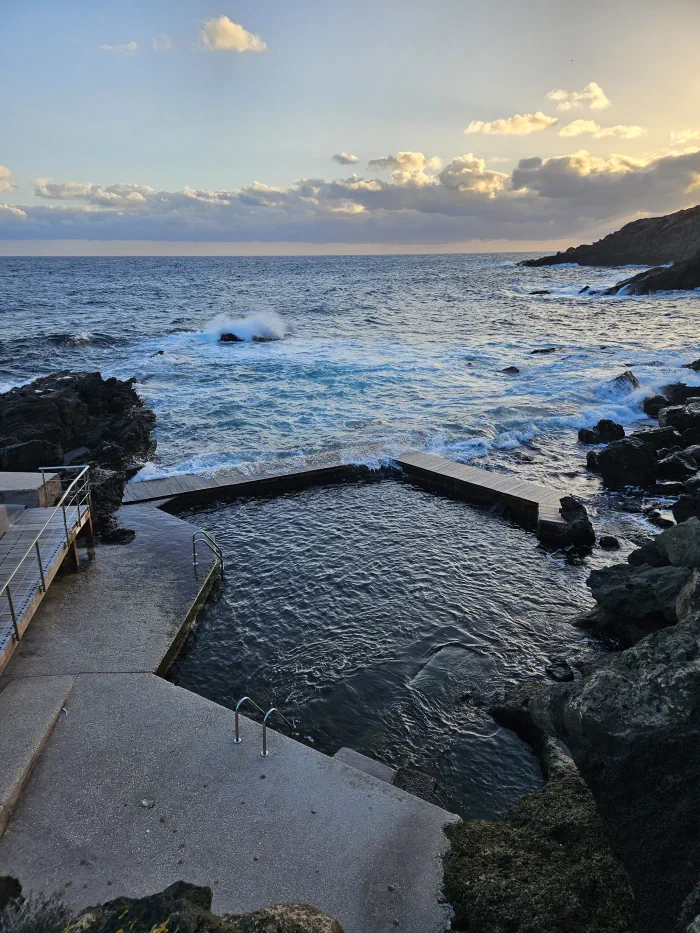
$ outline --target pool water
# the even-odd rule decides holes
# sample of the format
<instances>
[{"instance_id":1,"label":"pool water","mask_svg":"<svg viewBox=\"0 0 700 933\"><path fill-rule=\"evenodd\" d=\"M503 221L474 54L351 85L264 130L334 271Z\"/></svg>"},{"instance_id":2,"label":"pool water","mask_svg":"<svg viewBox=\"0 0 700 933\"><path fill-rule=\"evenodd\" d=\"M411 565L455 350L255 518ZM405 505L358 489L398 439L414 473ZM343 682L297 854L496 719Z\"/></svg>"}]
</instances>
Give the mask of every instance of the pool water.
<instances>
[{"instance_id":1,"label":"pool water","mask_svg":"<svg viewBox=\"0 0 700 933\"><path fill-rule=\"evenodd\" d=\"M187 518L215 533L226 559L226 577L222 593L205 608L170 676L174 682L230 707L247 693L265 708L275 705L298 722L299 739L330 755L345 745L395 767L414 768L438 779L438 799L443 806L473 818L494 818L542 782L539 768L527 745L492 719L487 708L504 691L527 679L543 676L550 659L584 660L602 648L569 623L594 604L584 583L597 558L570 562L545 552L531 532L475 506L424 489L402 478L312 488L276 497L244 499L191 513Z\"/></svg>"}]
</instances>

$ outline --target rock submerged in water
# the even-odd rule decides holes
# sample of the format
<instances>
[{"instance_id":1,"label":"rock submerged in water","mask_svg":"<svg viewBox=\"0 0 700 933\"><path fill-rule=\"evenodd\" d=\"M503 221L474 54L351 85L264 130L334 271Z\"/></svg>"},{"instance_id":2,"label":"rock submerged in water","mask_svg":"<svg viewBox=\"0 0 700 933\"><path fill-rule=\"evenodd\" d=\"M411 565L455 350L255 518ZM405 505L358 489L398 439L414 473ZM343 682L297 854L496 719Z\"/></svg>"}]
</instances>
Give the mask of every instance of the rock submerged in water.
<instances>
[{"instance_id":1,"label":"rock submerged in water","mask_svg":"<svg viewBox=\"0 0 700 933\"><path fill-rule=\"evenodd\" d=\"M675 262L669 267L657 267L643 272L619 282L611 288L605 290L604 294L609 295L623 294L628 295L646 295L664 291L693 290L700 288L700 251L695 256L684 261Z\"/></svg>"},{"instance_id":2,"label":"rock submerged in water","mask_svg":"<svg viewBox=\"0 0 700 933\"><path fill-rule=\"evenodd\" d=\"M513 366L509 366L502 370L503 373L511 375L515 375L520 373L520 368Z\"/></svg>"},{"instance_id":3,"label":"rock submerged in water","mask_svg":"<svg viewBox=\"0 0 700 933\"><path fill-rule=\"evenodd\" d=\"M625 437L625 431L623 426L609 419L602 419L591 429L585 428L581 428L578 433L578 438L581 443L593 445L608 443Z\"/></svg>"},{"instance_id":4,"label":"rock submerged in water","mask_svg":"<svg viewBox=\"0 0 700 933\"><path fill-rule=\"evenodd\" d=\"M244 342L244 339L231 332L223 333L219 336L219 342Z\"/></svg>"},{"instance_id":5,"label":"rock submerged in water","mask_svg":"<svg viewBox=\"0 0 700 933\"><path fill-rule=\"evenodd\" d=\"M210 888L179 881L157 894L139 898L121 897L83 911L70 923L68 917L68 912L59 902L55 902L56 932L72 930L81 933L172 933L344 933L340 924L330 916L311 906L291 904L274 906L244 914L215 915L211 911L213 892ZM12 929L20 933L46 929L42 902L37 902L39 910L31 903L23 908L21 900L15 900L16 912L9 905L7 917ZM10 879L21 889L15 879Z\"/></svg>"}]
</instances>

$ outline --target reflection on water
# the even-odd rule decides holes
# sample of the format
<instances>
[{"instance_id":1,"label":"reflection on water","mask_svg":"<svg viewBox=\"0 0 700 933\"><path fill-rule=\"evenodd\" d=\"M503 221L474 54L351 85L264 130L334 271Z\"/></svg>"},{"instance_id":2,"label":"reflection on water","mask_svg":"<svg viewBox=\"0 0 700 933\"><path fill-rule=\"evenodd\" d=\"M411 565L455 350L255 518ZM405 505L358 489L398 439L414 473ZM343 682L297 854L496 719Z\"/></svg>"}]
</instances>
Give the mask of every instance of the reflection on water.
<instances>
[{"instance_id":1,"label":"reflection on water","mask_svg":"<svg viewBox=\"0 0 700 933\"><path fill-rule=\"evenodd\" d=\"M591 567L558 561L541 549L532 533L470 505L428 492L405 481L386 480L316 488L275 498L252 498L198 512L189 518L214 532L226 556L227 573L223 595L204 609L197 628L170 676L177 683L231 707L244 693L299 719L302 739L327 754L345 745L390 764L415 768L439 778L442 804L475 817L494 817L542 782L537 764L524 743L492 720L487 707L498 692L532 676L541 676L549 658L582 659L597 648L566 621L593 604L584 581Z\"/></svg>"}]
</instances>

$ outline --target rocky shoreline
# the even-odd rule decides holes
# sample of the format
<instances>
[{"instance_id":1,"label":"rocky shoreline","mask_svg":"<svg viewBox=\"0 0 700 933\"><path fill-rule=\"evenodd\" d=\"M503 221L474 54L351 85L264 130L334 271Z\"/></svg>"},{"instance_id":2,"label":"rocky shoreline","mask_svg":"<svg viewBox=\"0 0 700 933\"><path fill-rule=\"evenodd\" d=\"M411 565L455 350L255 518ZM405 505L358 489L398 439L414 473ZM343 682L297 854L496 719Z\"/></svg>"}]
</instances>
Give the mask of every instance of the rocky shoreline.
<instances>
[{"instance_id":1,"label":"rocky shoreline","mask_svg":"<svg viewBox=\"0 0 700 933\"><path fill-rule=\"evenodd\" d=\"M610 266L641 265L658 266L692 259L700 250L700 205L667 215L636 220L592 244L585 244L551 255L522 261L521 266L538 267L562 264L577 264L583 266Z\"/></svg>"},{"instance_id":2,"label":"rocky shoreline","mask_svg":"<svg viewBox=\"0 0 700 933\"><path fill-rule=\"evenodd\" d=\"M154 452L156 445L154 437L155 414L135 391L134 380L103 379L100 373L63 371L44 377L0 395L0 469L7 471L34 471L44 466L90 464L95 529L106 542L115 535L116 524L114 513L121 505L125 484Z\"/></svg>"},{"instance_id":3,"label":"rocky shoreline","mask_svg":"<svg viewBox=\"0 0 700 933\"><path fill-rule=\"evenodd\" d=\"M636 933L697 933L700 923L700 481L700 388L676 383L644 401L644 412L659 420L659 427L641 429L626 437L623 427L607 421L580 432L580 443L600 445L588 455L589 468L600 473L604 487L640 494L673 495L675 524L645 541L622 562L592 572L587 582L599 606L576 624L596 634L608 636L618 648L573 672L567 683L528 682L491 709L495 719L527 739L540 760L547 783L542 791L526 797L500 821L466 823L451 832L451 849L445 860L445 891L456 910L456 929L501 933L632 931ZM700 360L687 368L700 371Z\"/></svg>"}]
</instances>

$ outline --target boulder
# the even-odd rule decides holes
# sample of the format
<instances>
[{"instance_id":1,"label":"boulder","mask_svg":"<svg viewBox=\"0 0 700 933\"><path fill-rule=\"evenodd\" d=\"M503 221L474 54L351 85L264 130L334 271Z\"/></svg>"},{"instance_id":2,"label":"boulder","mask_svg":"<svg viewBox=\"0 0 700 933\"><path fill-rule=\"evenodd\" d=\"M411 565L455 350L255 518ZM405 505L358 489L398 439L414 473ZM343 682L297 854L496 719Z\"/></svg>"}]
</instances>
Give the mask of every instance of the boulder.
<instances>
[{"instance_id":1,"label":"boulder","mask_svg":"<svg viewBox=\"0 0 700 933\"><path fill-rule=\"evenodd\" d=\"M696 372L700 372L700 359L699 359L687 364L683 364L681 368L684 368L692 370Z\"/></svg>"},{"instance_id":2,"label":"boulder","mask_svg":"<svg viewBox=\"0 0 700 933\"><path fill-rule=\"evenodd\" d=\"M664 395L654 395L644 399L642 403L642 411L650 417L657 417L660 410L669 405L669 401Z\"/></svg>"},{"instance_id":3,"label":"boulder","mask_svg":"<svg viewBox=\"0 0 700 933\"><path fill-rule=\"evenodd\" d=\"M502 370L503 373L511 375L515 375L520 373L520 369L514 366L509 366Z\"/></svg>"},{"instance_id":4,"label":"boulder","mask_svg":"<svg viewBox=\"0 0 700 933\"><path fill-rule=\"evenodd\" d=\"M627 370L620 375L609 381L607 384L616 394L628 394L640 387L640 383L635 375L631 370Z\"/></svg>"},{"instance_id":5,"label":"boulder","mask_svg":"<svg viewBox=\"0 0 700 933\"><path fill-rule=\"evenodd\" d=\"M539 539L551 546L563 547L572 545L580 547L589 547L595 543L596 537L585 507L581 501L571 496L561 497L559 513L564 520L565 525L555 525L548 523L538 524L537 535Z\"/></svg>"},{"instance_id":6,"label":"boulder","mask_svg":"<svg viewBox=\"0 0 700 933\"><path fill-rule=\"evenodd\" d=\"M4 910L11 902L19 900L22 896L22 887L19 881L15 878L11 876L0 876L0 912Z\"/></svg>"},{"instance_id":7,"label":"boulder","mask_svg":"<svg viewBox=\"0 0 700 933\"><path fill-rule=\"evenodd\" d=\"M578 438L581 443L590 444L598 444L607 443L624 438L625 434L624 427L609 419L602 419L591 429L581 428L578 433Z\"/></svg>"},{"instance_id":8,"label":"boulder","mask_svg":"<svg viewBox=\"0 0 700 933\"><path fill-rule=\"evenodd\" d=\"M339 924L329 916L308 905L281 905L245 914L217 916L211 912L212 892L210 888L179 881L157 894L141 898L122 897L83 911L69 929L86 933L166 933L344 933Z\"/></svg>"},{"instance_id":9,"label":"boulder","mask_svg":"<svg viewBox=\"0 0 700 933\"><path fill-rule=\"evenodd\" d=\"M676 623L676 599L691 572L684 566L667 566L655 567L643 565L636 567L625 564L617 564L612 566L595 570L590 574L587 583L597 604L606 610L628 618L637 619L662 616L669 623Z\"/></svg>"},{"instance_id":10,"label":"boulder","mask_svg":"<svg viewBox=\"0 0 700 933\"><path fill-rule=\"evenodd\" d=\"M693 457L688 455L682 451L678 451L670 454L659 461L658 466L658 474L660 478L674 480L685 480L696 474L698 470L698 466Z\"/></svg>"},{"instance_id":11,"label":"boulder","mask_svg":"<svg viewBox=\"0 0 700 933\"><path fill-rule=\"evenodd\" d=\"M671 510L676 521L680 524L684 523L692 517L700 517L700 494L681 494L676 502L672 505Z\"/></svg>"},{"instance_id":12,"label":"boulder","mask_svg":"<svg viewBox=\"0 0 700 933\"><path fill-rule=\"evenodd\" d=\"M529 697L520 715L566 744L612 833L630 878L635 898L636 933L671 933L687 899L700 879L700 650L700 572L695 569L677 599L678 624L649 635L630 648L584 666L582 679L569 684L555 684Z\"/></svg>"},{"instance_id":13,"label":"boulder","mask_svg":"<svg viewBox=\"0 0 700 933\"><path fill-rule=\"evenodd\" d=\"M700 444L693 444L685 449L685 454L693 459L700 468Z\"/></svg>"},{"instance_id":14,"label":"boulder","mask_svg":"<svg viewBox=\"0 0 700 933\"><path fill-rule=\"evenodd\" d=\"M700 520L696 517L691 517L687 521L668 529L656 537L654 543L655 549L669 565L688 568L700 568Z\"/></svg>"},{"instance_id":15,"label":"boulder","mask_svg":"<svg viewBox=\"0 0 700 933\"><path fill-rule=\"evenodd\" d=\"M598 463L598 459L597 452L592 450L587 452L586 459L586 465L587 469L591 472L599 472Z\"/></svg>"},{"instance_id":16,"label":"boulder","mask_svg":"<svg viewBox=\"0 0 700 933\"><path fill-rule=\"evenodd\" d=\"M531 351L531 355L547 355L556 352L561 348L553 347L549 347L545 348L538 348Z\"/></svg>"},{"instance_id":17,"label":"boulder","mask_svg":"<svg viewBox=\"0 0 700 933\"><path fill-rule=\"evenodd\" d=\"M663 427L672 427L682 435L687 431L696 431L700 430L700 401L692 401L682 405L674 405L666 407L659 412L659 424Z\"/></svg>"},{"instance_id":18,"label":"boulder","mask_svg":"<svg viewBox=\"0 0 700 933\"><path fill-rule=\"evenodd\" d=\"M598 541L600 547L607 550L615 550L619 549L620 545L618 538L612 535L606 534L600 535L599 542Z\"/></svg>"},{"instance_id":19,"label":"boulder","mask_svg":"<svg viewBox=\"0 0 700 933\"><path fill-rule=\"evenodd\" d=\"M244 342L244 339L231 332L223 333L219 336L219 342Z\"/></svg>"},{"instance_id":20,"label":"boulder","mask_svg":"<svg viewBox=\"0 0 700 933\"><path fill-rule=\"evenodd\" d=\"M649 444L657 451L679 444L681 436L673 427L658 427L660 428L642 429L633 432L630 437Z\"/></svg>"},{"instance_id":21,"label":"boulder","mask_svg":"<svg viewBox=\"0 0 700 933\"><path fill-rule=\"evenodd\" d=\"M653 446L636 439L627 438L613 442L597 454L597 467L605 485L611 488L622 488L626 486L648 487L655 483L658 475L658 458Z\"/></svg>"},{"instance_id":22,"label":"boulder","mask_svg":"<svg viewBox=\"0 0 700 933\"><path fill-rule=\"evenodd\" d=\"M645 565L655 567L668 566L670 562L667 557L663 556L657 548L656 543L660 535L653 538L648 538L638 549L631 551L627 558L628 564L633 567Z\"/></svg>"},{"instance_id":23,"label":"boulder","mask_svg":"<svg viewBox=\"0 0 700 933\"><path fill-rule=\"evenodd\" d=\"M62 447L58 444L40 439L36 439L0 448L0 468L4 471L33 472L44 466L61 466L64 462L64 455Z\"/></svg>"},{"instance_id":24,"label":"boulder","mask_svg":"<svg viewBox=\"0 0 700 933\"><path fill-rule=\"evenodd\" d=\"M700 398L700 386L689 386L684 383L674 383L663 387L662 391L668 400L668 404L675 405L685 404L686 402Z\"/></svg>"},{"instance_id":25,"label":"boulder","mask_svg":"<svg viewBox=\"0 0 700 933\"><path fill-rule=\"evenodd\" d=\"M526 796L500 820L466 820L448 829L450 848L444 859L444 892L455 913L452 928L477 933L614 933L632 933L633 905L628 878L614 849L608 829L596 811L593 798L572 763L561 755L562 761L553 769L543 790Z\"/></svg>"}]
</instances>

